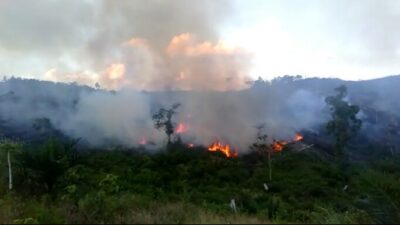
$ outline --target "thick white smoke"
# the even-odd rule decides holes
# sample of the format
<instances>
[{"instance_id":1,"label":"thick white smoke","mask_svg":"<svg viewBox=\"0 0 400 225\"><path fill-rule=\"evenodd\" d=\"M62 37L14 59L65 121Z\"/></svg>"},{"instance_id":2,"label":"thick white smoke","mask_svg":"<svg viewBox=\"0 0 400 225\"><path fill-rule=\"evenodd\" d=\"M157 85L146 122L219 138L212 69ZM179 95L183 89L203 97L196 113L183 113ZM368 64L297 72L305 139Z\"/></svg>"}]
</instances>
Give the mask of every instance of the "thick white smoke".
<instances>
[{"instance_id":1,"label":"thick white smoke","mask_svg":"<svg viewBox=\"0 0 400 225\"><path fill-rule=\"evenodd\" d=\"M173 119L177 126L181 123L184 127L183 132L179 134L184 142L202 145L208 145L217 140L232 145L239 151L246 151L249 145L254 142L256 133L255 127L265 122L269 138L280 138L291 139L298 130L310 128L324 122L323 110L325 105L321 97L304 90L297 91L289 95L287 99L277 93L274 97L278 100L271 99L267 94L253 93L249 90L237 92L169 92L165 92L161 95L149 93L144 94L133 90L122 90L113 94L97 92L83 95L77 107L77 111L69 117L61 129L74 137L83 137L93 144L103 144L112 139L128 146L138 146L141 138L145 137L147 141L154 141L158 146L166 142L166 135L161 131L155 130L151 116L160 107L170 108L173 103L182 103Z\"/></svg>"}]
</instances>

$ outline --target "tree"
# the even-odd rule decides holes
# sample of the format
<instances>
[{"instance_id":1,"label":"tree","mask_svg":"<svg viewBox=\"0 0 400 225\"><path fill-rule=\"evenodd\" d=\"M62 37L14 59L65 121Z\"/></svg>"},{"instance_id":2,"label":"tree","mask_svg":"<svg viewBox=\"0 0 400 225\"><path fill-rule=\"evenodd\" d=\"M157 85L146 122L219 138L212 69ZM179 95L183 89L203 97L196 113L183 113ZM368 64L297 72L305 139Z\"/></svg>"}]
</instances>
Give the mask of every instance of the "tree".
<instances>
[{"instance_id":1,"label":"tree","mask_svg":"<svg viewBox=\"0 0 400 225\"><path fill-rule=\"evenodd\" d=\"M0 149L2 153L8 152L7 153L7 158L8 172L9 188L10 192L13 188L13 179L12 164L11 160L12 158L11 154L15 154L20 153L22 148L20 144L16 142L9 140L5 139L1 141L0 142Z\"/></svg>"},{"instance_id":2,"label":"tree","mask_svg":"<svg viewBox=\"0 0 400 225\"><path fill-rule=\"evenodd\" d=\"M269 176L269 180L272 181L272 167L271 158L273 151L273 150L269 144L267 142L268 135L265 132L265 124L261 124L256 127L257 131L257 135L256 142L250 147L255 150L259 153L262 154L266 151L268 156L268 162Z\"/></svg>"},{"instance_id":3,"label":"tree","mask_svg":"<svg viewBox=\"0 0 400 225\"><path fill-rule=\"evenodd\" d=\"M73 165L76 158L76 151L75 146L79 140L73 141L74 142L61 143L56 139L51 138L48 141L34 149L29 149L23 152L22 159L24 168L26 171L27 181L32 179L44 185L49 192L53 190L54 186L59 178L63 175L65 171Z\"/></svg>"},{"instance_id":4,"label":"tree","mask_svg":"<svg viewBox=\"0 0 400 225\"><path fill-rule=\"evenodd\" d=\"M172 120L173 114L174 116L177 112L176 110L180 107L181 103L174 103L171 108L167 109L163 108L159 109L159 111L152 116L154 123L156 129L163 129L165 133L167 136L168 141L167 145L169 146L171 143L171 138L175 130L175 124Z\"/></svg>"},{"instance_id":5,"label":"tree","mask_svg":"<svg viewBox=\"0 0 400 225\"><path fill-rule=\"evenodd\" d=\"M285 76L280 76L273 79L272 79L271 83L274 84L289 84L295 82L293 81L301 80L302 78L302 76L300 75L293 76L289 75L283 75Z\"/></svg>"},{"instance_id":6,"label":"tree","mask_svg":"<svg viewBox=\"0 0 400 225\"><path fill-rule=\"evenodd\" d=\"M362 121L357 118L357 114L360 110L358 106L350 104L343 99L347 96L347 90L346 86L342 85L334 89L338 93L334 96L330 96L325 99L326 103L330 106L331 114L332 119L328 122L326 127L329 134L333 135L335 138L335 152L338 158L342 158L344 148L350 139L356 136L362 125Z\"/></svg>"}]
</instances>

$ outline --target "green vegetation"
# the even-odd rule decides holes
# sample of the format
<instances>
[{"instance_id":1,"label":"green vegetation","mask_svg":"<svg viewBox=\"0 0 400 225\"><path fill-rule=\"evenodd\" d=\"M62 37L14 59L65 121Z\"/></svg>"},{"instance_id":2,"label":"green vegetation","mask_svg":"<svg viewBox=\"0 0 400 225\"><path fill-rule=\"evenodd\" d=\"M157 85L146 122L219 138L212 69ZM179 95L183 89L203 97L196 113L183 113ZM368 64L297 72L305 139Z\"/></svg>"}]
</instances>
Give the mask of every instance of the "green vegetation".
<instances>
[{"instance_id":1,"label":"green vegetation","mask_svg":"<svg viewBox=\"0 0 400 225\"><path fill-rule=\"evenodd\" d=\"M273 149L271 145L267 142L268 135L265 132L265 124L261 124L256 127L257 131L257 136L256 141L250 148L260 154L266 153L268 157L268 165L269 177L269 181L272 181L272 159Z\"/></svg>"},{"instance_id":2,"label":"green vegetation","mask_svg":"<svg viewBox=\"0 0 400 225\"><path fill-rule=\"evenodd\" d=\"M168 139L168 146L152 154L143 150L118 148L112 150L96 149L75 149L79 140L61 141L49 135L50 139L42 144L25 144L7 140L0 141L0 223L30 224L35 223L63 224L70 223L289 223L400 223L400 157L396 155L374 157L383 151L384 145L367 149L364 153L374 155L373 160L347 161L346 170L337 164L334 155L311 145L300 149L290 144L285 145L282 151L272 155L272 148L268 141L263 124L257 127L257 137L249 152L238 157L228 158L221 152L211 152L201 146L189 148L178 138L171 140L174 130L173 116L180 105L176 104L170 109L162 109L153 116L155 127L164 130ZM327 98L327 103L331 105L333 120L327 125L330 131L336 138L336 149L340 156L347 152L342 152L347 143L357 132L361 124L355 116L358 111L358 107L350 105L344 100L346 89L340 86L337 96ZM46 124L46 120L41 120L37 123L42 125ZM234 211L230 205L233 201L236 205Z\"/></svg>"},{"instance_id":3,"label":"green vegetation","mask_svg":"<svg viewBox=\"0 0 400 225\"><path fill-rule=\"evenodd\" d=\"M268 157L255 151L237 158L227 158L218 152L209 152L202 147L187 149L182 145L176 144L166 151L162 150L155 154L144 154L120 149L111 151L97 150L75 152L72 144L61 144L53 139L36 149L25 146L24 151L14 157L19 160L15 165L14 177L16 185L12 191L8 191L8 173L2 173L0 193L0 223L180 223L209 222L222 223L242 223L246 222L259 223L273 222L280 223L300 222L323 223L391 223L400 222L399 214L400 198L400 158L378 160L370 165L354 164L351 168L351 179L348 184L343 182L343 175L325 155L315 149L301 152L291 151L289 147L274 156L274 180L269 181ZM230 199L235 199L238 211L236 215L229 207ZM2 168L8 167L2 160ZM262 184L268 184L268 191Z\"/></svg>"},{"instance_id":4,"label":"green vegetation","mask_svg":"<svg viewBox=\"0 0 400 225\"><path fill-rule=\"evenodd\" d=\"M347 96L347 90L346 86L342 85L334 89L338 94L335 96L330 96L326 98L326 103L330 106L332 113L332 120L327 123L327 129L329 133L335 135L335 148L338 159L343 156L343 150L348 141L356 135L360 129L362 124L361 120L357 118L357 114L360 110L358 106L354 105L351 105L343 99Z\"/></svg>"}]
</instances>

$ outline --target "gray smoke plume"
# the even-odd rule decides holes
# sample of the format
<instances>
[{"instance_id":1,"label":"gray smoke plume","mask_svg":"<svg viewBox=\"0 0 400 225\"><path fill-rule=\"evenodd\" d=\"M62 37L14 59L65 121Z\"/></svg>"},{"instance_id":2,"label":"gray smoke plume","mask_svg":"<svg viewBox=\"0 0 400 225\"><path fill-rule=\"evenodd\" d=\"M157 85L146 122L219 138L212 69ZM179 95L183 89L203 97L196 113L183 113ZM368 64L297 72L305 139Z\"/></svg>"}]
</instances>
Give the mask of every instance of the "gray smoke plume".
<instances>
[{"instance_id":1,"label":"gray smoke plume","mask_svg":"<svg viewBox=\"0 0 400 225\"><path fill-rule=\"evenodd\" d=\"M79 87L75 85L59 84L29 80L11 79L0 83L1 99L0 115L3 120L13 121L30 126L33 120L39 118L48 118L53 126L67 135L74 138L82 138L93 146L108 146L116 144L131 147L139 146L143 138L148 143L153 142L158 146L165 144L166 138L164 133L155 129L151 116L161 107L167 108L178 101L182 105L174 119L177 125L181 123L184 129L180 136L184 142L207 146L217 140L233 146L240 152L246 151L255 138L257 125L265 123L270 138L280 138L291 139L300 129L310 129L324 121L324 103L322 97L306 90L301 90L290 92L274 90L266 84L261 88L246 89L241 91L218 92L214 91L180 91L142 92L131 89L123 89L115 92Z\"/></svg>"},{"instance_id":2,"label":"gray smoke plume","mask_svg":"<svg viewBox=\"0 0 400 225\"><path fill-rule=\"evenodd\" d=\"M7 128L3 124L11 124L15 127L22 127L22 132L26 132L36 118L48 118L51 124L58 130L72 138L82 138L93 147L120 145L131 147L141 146L144 139L148 148L163 146L166 142L166 137L163 132L155 129L151 116L162 107L168 108L175 103L182 103L173 119L177 127L181 124L179 135L184 142L199 145L209 145L217 140L232 146L240 153L247 151L250 144L254 142L256 135L256 126L264 123L270 140L277 139L291 140L297 132L305 130L318 131L330 118L330 113L324 100L326 96L334 94L332 90L340 84L347 84L349 92L348 101L361 107L360 117L363 121L363 132L373 139L383 138L390 127L397 126L398 118L393 110L399 108L399 104L395 101L398 91L399 77L389 77L384 79L358 82L348 82L332 79L301 79L288 81L284 79L272 82L256 81L251 88L235 91L173 91L145 92L127 88L116 91L108 91L62 83L55 83L33 80L10 79L0 82L0 110L2 133L6 133L13 129L12 126Z\"/></svg>"},{"instance_id":3,"label":"gray smoke plume","mask_svg":"<svg viewBox=\"0 0 400 225\"><path fill-rule=\"evenodd\" d=\"M245 88L251 56L243 50L228 46L219 39L219 28L234 11L233 2L225 0L207 0L199 2L184 0L163 1L159 0L140 1L76 0L61 2L46 0L34 2L11 1L7 0L0 3L0 67L3 73L11 74L24 68L31 74L46 80L66 82L76 82L92 86L96 83L107 89L119 89L125 87L134 87L141 90L182 89L208 89L221 90Z\"/></svg>"}]
</instances>

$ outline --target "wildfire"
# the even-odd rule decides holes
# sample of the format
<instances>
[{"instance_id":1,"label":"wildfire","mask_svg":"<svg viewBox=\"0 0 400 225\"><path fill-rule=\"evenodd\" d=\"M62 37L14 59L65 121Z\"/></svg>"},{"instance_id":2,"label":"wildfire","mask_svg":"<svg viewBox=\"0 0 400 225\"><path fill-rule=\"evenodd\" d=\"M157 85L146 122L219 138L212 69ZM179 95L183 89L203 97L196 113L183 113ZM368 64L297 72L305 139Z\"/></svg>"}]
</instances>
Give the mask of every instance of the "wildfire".
<instances>
[{"instance_id":1,"label":"wildfire","mask_svg":"<svg viewBox=\"0 0 400 225\"><path fill-rule=\"evenodd\" d=\"M139 141L139 144L142 145L146 145L147 143L147 141L145 137L141 137Z\"/></svg>"},{"instance_id":2,"label":"wildfire","mask_svg":"<svg viewBox=\"0 0 400 225\"><path fill-rule=\"evenodd\" d=\"M275 152L279 152L283 150L284 146L291 143L302 141L304 137L301 134L297 133L296 134L293 140L293 141L290 142L281 140L279 141L274 140L272 144L272 148Z\"/></svg>"},{"instance_id":3,"label":"wildfire","mask_svg":"<svg viewBox=\"0 0 400 225\"><path fill-rule=\"evenodd\" d=\"M282 151L284 146L288 144L288 142L284 141L276 141L274 140L272 144L272 147L275 152L278 152Z\"/></svg>"},{"instance_id":4,"label":"wildfire","mask_svg":"<svg viewBox=\"0 0 400 225\"><path fill-rule=\"evenodd\" d=\"M303 140L304 137L300 134L298 133L296 133L294 140L296 142Z\"/></svg>"},{"instance_id":5,"label":"wildfire","mask_svg":"<svg viewBox=\"0 0 400 225\"><path fill-rule=\"evenodd\" d=\"M183 133L187 131L187 128L185 124L183 123L179 123L177 127L176 128L176 133L181 134L179 133Z\"/></svg>"},{"instance_id":6,"label":"wildfire","mask_svg":"<svg viewBox=\"0 0 400 225\"><path fill-rule=\"evenodd\" d=\"M208 151L210 151L214 152L218 151L222 152L225 156L229 158L232 157L236 157L239 155L235 152L231 151L231 147L227 144L227 145L222 144L222 143L218 141L209 146Z\"/></svg>"}]
</instances>

